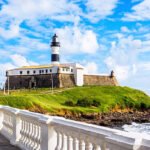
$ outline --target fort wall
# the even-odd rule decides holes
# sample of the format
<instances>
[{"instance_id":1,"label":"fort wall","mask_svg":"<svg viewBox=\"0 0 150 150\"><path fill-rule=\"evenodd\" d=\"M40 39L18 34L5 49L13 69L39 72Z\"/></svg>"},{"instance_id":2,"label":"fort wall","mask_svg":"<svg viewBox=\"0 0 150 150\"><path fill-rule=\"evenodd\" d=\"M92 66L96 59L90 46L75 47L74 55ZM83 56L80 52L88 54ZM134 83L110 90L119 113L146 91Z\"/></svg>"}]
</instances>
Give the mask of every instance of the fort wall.
<instances>
[{"instance_id":1,"label":"fort wall","mask_svg":"<svg viewBox=\"0 0 150 150\"><path fill-rule=\"evenodd\" d=\"M60 83L59 87L72 87L76 85L74 75L72 74L59 74L59 83Z\"/></svg>"},{"instance_id":2,"label":"fort wall","mask_svg":"<svg viewBox=\"0 0 150 150\"><path fill-rule=\"evenodd\" d=\"M72 74L60 74L56 73L58 74L54 74L50 75L52 74L38 75L26 75L22 76L24 75L18 76L19 75L15 76L9 76L9 88L12 89L21 89L36 88L51 87L53 86L54 88L58 87L56 88L63 87L70 87L75 86L75 84L74 75ZM7 77L6 86L6 90L8 87L8 79Z\"/></svg>"},{"instance_id":3,"label":"fort wall","mask_svg":"<svg viewBox=\"0 0 150 150\"><path fill-rule=\"evenodd\" d=\"M28 88L32 88L36 87L37 88L48 87L52 87L53 84L53 87L59 87L59 81L58 74L52 74L54 75L48 74L46 75L26 75L22 76L24 75L18 76L9 76L9 88L12 89L19 89ZM6 83L6 88L8 88L8 77ZM53 82L52 80L53 77Z\"/></svg>"},{"instance_id":4,"label":"fort wall","mask_svg":"<svg viewBox=\"0 0 150 150\"><path fill-rule=\"evenodd\" d=\"M95 75L84 75L84 85L103 85L118 86L119 85L115 76L111 77L113 76L109 76Z\"/></svg>"},{"instance_id":5,"label":"fort wall","mask_svg":"<svg viewBox=\"0 0 150 150\"><path fill-rule=\"evenodd\" d=\"M70 74L57 73L55 74L30 75L25 75L17 76L19 75L13 76L9 76L9 88L12 89L20 89L37 88L52 87L56 88L67 87L72 87L76 85L75 80L74 74ZM106 85L115 86L119 85L115 76L111 76L93 75L83 75L83 81L84 85ZM8 87L8 79L7 77L6 86L6 90Z\"/></svg>"}]
</instances>

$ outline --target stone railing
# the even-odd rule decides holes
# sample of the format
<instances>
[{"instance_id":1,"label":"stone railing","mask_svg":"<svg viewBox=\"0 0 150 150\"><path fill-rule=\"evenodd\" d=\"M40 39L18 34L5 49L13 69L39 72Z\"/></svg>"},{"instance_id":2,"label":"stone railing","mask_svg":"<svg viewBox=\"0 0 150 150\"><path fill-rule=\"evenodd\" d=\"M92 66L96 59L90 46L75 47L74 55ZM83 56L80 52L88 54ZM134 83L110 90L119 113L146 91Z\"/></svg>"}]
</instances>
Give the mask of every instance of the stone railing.
<instances>
[{"instance_id":1,"label":"stone railing","mask_svg":"<svg viewBox=\"0 0 150 150\"><path fill-rule=\"evenodd\" d=\"M140 134L132 134L122 131L114 129L93 125L74 121L59 117L54 117L40 114L31 112L25 110L21 110L13 108L6 106L0 106L0 133L4 135L10 142L10 143L19 147L24 150L150 150L150 139L143 138Z\"/></svg>"}]
</instances>

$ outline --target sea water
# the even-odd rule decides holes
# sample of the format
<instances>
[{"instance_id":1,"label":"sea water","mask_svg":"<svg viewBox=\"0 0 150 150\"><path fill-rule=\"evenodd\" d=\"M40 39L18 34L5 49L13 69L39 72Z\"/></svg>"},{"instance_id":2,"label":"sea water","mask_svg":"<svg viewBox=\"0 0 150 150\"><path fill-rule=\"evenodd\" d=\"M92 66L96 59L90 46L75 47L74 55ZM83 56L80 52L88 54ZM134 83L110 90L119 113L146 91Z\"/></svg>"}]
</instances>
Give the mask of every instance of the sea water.
<instances>
[{"instance_id":1,"label":"sea water","mask_svg":"<svg viewBox=\"0 0 150 150\"><path fill-rule=\"evenodd\" d=\"M131 125L125 125L121 128L125 129L123 130L131 133L139 133L143 136L141 137L148 137L146 138L150 139L150 123L144 123L140 124L136 123L133 122Z\"/></svg>"}]
</instances>

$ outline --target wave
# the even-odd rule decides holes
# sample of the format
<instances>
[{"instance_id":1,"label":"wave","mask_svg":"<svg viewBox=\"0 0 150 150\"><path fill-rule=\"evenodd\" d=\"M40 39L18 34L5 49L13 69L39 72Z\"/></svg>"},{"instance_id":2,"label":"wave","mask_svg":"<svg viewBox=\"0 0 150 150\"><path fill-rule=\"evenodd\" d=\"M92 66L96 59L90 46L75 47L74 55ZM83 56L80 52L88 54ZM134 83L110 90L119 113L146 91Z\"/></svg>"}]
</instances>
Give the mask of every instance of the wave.
<instances>
[{"instance_id":1,"label":"wave","mask_svg":"<svg viewBox=\"0 0 150 150\"><path fill-rule=\"evenodd\" d=\"M130 125L123 125L123 127L121 127L125 130L124 131L130 132L134 133L132 132L137 133L141 133L142 135L147 137L150 138L150 123L145 123L139 124L134 122Z\"/></svg>"}]
</instances>

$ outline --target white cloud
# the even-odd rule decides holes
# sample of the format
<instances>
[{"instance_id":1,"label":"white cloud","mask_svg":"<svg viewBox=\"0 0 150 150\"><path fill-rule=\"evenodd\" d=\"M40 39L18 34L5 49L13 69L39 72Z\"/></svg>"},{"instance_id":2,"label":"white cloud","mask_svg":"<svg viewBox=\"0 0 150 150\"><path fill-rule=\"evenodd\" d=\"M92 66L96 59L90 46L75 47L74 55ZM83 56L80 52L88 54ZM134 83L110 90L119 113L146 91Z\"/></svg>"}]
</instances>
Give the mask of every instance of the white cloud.
<instances>
[{"instance_id":1,"label":"white cloud","mask_svg":"<svg viewBox=\"0 0 150 150\"><path fill-rule=\"evenodd\" d=\"M138 56L143 50L143 43L144 41L139 40L141 39L135 39L131 36L127 36L122 34L122 36L117 37L119 36L113 35L118 38L113 42L112 43L111 48L111 52L110 56L105 59L105 61L104 61L107 66L109 70L112 69L114 70L117 77L120 81L126 80L130 77L132 76L133 77L137 72L139 68L138 63Z\"/></svg>"},{"instance_id":2,"label":"white cloud","mask_svg":"<svg viewBox=\"0 0 150 150\"><path fill-rule=\"evenodd\" d=\"M65 28L57 29L56 28L56 32L59 36L61 43L61 50L64 51L62 52L67 54L72 53L78 53L78 54L82 53L95 54L99 47L96 35L92 30L81 29L78 27L63 27Z\"/></svg>"},{"instance_id":3,"label":"white cloud","mask_svg":"<svg viewBox=\"0 0 150 150\"><path fill-rule=\"evenodd\" d=\"M140 70L146 71L150 71L150 62L143 62L138 64L140 65L138 66Z\"/></svg>"},{"instance_id":4,"label":"white cloud","mask_svg":"<svg viewBox=\"0 0 150 150\"><path fill-rule=\"evenodd\" d=\"M0 36L6 39L10 39L16 37L18 37L21 32L21 36L22 36L29 31L25 31L21 25L21 23L25 22L29 22L27 25L31 27L32 24L34 24L34 30L39 29L43 34L45 30L42 29L45 28L41 25L40 20L48 20L45 22L52 22L49 20L56 20L61 22L65 21L70 22L72 22L77 25L80 20L80 16L82 13L80 7L76 4L70 1L66 0L61 0L57 1L51 0L25 0L8 0L8 4L3 4L1 9L0 12L0 22L1 26L0 27L0 31L1 35ZM46 31L45 33L49 33L49 31ZM31 21L32 23L30 26ZM48 30L47 27L46 30ZM42 33L40 36L41 37Z\"/></svg>"},{"instance_id":5,"label":"white cloud","mask_svg":"<svg viewBox=\"0 0 150 150\"><path fill-rule=\"evenodd\" d=\"M127 33L131 31L126 27L126 26L122 26L121 29L121 31Z\"/></svg>"},{"instance_id":6,"label":"white cloud","mask_svg":"<svg viewBox=\"0 0 150 150\"><path fill-rule=\"evenodd\" d=\"M5 64L0 64L0 74L1 76L5 76L6 70L11 69L12 69L16 66L11 63L3 63Z\"/></svg>"},{"instance_id":7,"label":"white cloud","mask_svg":"<svg viewBox=\"0 0 150 150\"><path fill-rule=\"evenodd\" d=\"M61 21L65 21L74 22L75 18L80 16L91 19L89 20L92 21L98 21L105 18L106 17L113 14L114 11L113 11L117 4L118 0L86 0L85 3L87 11L88 12L83 12L78 3L74 1L62 0L57 1L51 0L25 0L27 1L19 0L8 0L8 4L3 5L1 12L1 16L8 16L22 22L24 20L30 20L42 18L47 18L56 20Z\"/></svg>"},{"instance_id":8,"label":"white cloud","mask_svg":"<svg viewBox=\"0 0 150 150\"><path fill-rule=\"evenodd\" d=\"M11 55L10 58L11 58L13 63L16 67L25 66L33 65L37 65L37 63L30 61L28 61L24 56L17 54L13 54L15 55Z\"/></svg>"},{"instance_id":9,"label":"white cloud","mask_svg":"<svg viewBox=\"0 0 150 150\"><path fill-rule=\"evenodd\" d=\"M0 64L0 88L4 88L3 87L5 83L6 77L6 70L11 69L13 69L15 66L11 63L2 63L4 64Z\"/></svg>"},{"instance_id":10,"label":"white cloud","mask_svg":"<svg viewBox=\"0 0 150 150\"><path fill-rule=\"evenodd\" d=\"M10 52L3 49L0 49L0 59L5 58L10 55Z\"/></svg>"},{"instance_id":11,"label":"white cloud","mask_svg":"<svg viewBox=\"0 0 150 150\"><path fill-rule=\"evenodd\" d=\"M149 84L150 70L150 62L137 62L136 67L136 73L132 76L131 74L126 81L125 79L122 83L121 81L122 85L127 85L134 88L143 90L144 91L148 93L149 95L150 93L150 91L148 90L150 86Z\"/></svg>"},{"instance_id":12,"label":"white cloud","mask_svg":"<svg viewBox=\"0 0 150 150\"><path fill-rule=\"evenodd\" d=\"M150 39L142 42L142 47L141 52L150 52Z\"/></svg>"},{"instance_id":13,"label":"white cloud","mask_svg":"<svg viewBox=\"0 0 150 150\"><path fill-rule=\"evenodd\" d=\"M114 10L117 4L118 0L87 0L87 1L86 5L88 10L88 14L84 14L93 22L95 22L105 18L106 17L113 14L114 13L113 9Z\"/></svg>"},{"instance_id":14,"label":"white cloud","mask_svg":"<svg viewBox=\"0 0 150 150\"><path fill-rule=\"evenodd\" d=\"M51 0L24 0L8 0L8 4L3 6L2 8L1 15L7 15L18 20L27 20L44 17L46 18L50 18L51 16L61 14L61 16L63 15L70 14L73 12L79 13L80 12L80 8L76 5L71 2L69 2L66 0L61 0L57 1ZM72 21L74 20L69 20Z\"/></svg>"},{"instance_id":15,"label":"white cloud","mask_svg":"<svg viewBox=\"0 0 150 150\"><path fill-rule=\"evenodd\" d=\"M125 32L113 34L112 38L116 39L112 42L110 53L110 54L104 61L108 69L111 70L113 69L117 78L121 84L121 85L125 85L141 89L145 91L149 88L149 82L148 84L150 73L150 62L146 60L144 60L140 57L140 54L144 55L148 55L146 53L150 51L150 47L149 43L150 43L149 39L147 37L150 35L145 34L145 30L141 30L138 27L134 33L134 38L132 34L133 33L131 29L130 32ZM144 38L144 35L146 35L146 38Z\"/></svg>"},{"instance_id":16,"label":"white cloud","mask_svg":"<svg viewBox=\"0 0 150 150\"><path fill-rule=\"evenodd\" d=\"M116 58L110 57L109 57L105 59L105 62L107 66L109 69L109 70L113 70L116 76L119 81L126 80L128 78L130 69L128 65L123 65L117 64L116 60L114 59Z\"/></svg>"},{"instance_id":17,"label":"white cloud","mask_svg":"<svg viewBox=\"0 0 150 150\"><path fill-rule=\"evenodd\" d=\"M132 12L130 13L126 13L124 17L123 16L123 20L128 21L139 21L150 20L150 14L149 16L150 12L150 1L148 0L143 0L142 2L137 4L132 7Z\"/></svg>"},{"instance_id":18,"label":"white cloud","mask_svg":"<svg viewBox=\"0 0 150 150\"><path fill-rule=\"evenodd\" d=\"M33 52L37 52L38 53L40 51L48 51L50 50L49 43L46 43L39 39L30 38L25 36L23 36L19 38L19 42L17 44L9 45L4 45L4 50L7 51L12 52L10 53L15 53L23 55L25 55L29 54Z\"/></svg>"},{"instance_id":19,"label":"white cloud","mask_svg":"<svg viewBox=\"0 0 150 150\"><path fill-rule=\"evenodd\" d=\"M5 29L1 27L0 28L0 34L1 32L0 36L1 36L6 39L9 39L19 36L19 31L20 29L18 24L11 24L9 28L10 29Z\"/></svg>"},{"instance_id":20,"label":"white cloud","mask_svg":"<svg viewBox=\"0 0 150 150\"><path fill-rule=\"evenodd\" d=\"M94 74L98 73L98 67L96 63L94 62L90 62L86 64L85 67L85 73Z\"/></svg>"},{"instance_id":21,"label":"white cloud","mask_svg":"<svg viewBox=\"0 0 150 150\"><path fill-rule=\"evenodd\" d=\"M6 79L5 74L6 76L6 70L12 69L23 66L34 65L38 65L38 63L28 60L23 56L22 56L18 54L13 54L15 55L10 55L11 61L10 63L1 63L0 66L0 88L2 87Z\"/></svg>"}]
</instances>

